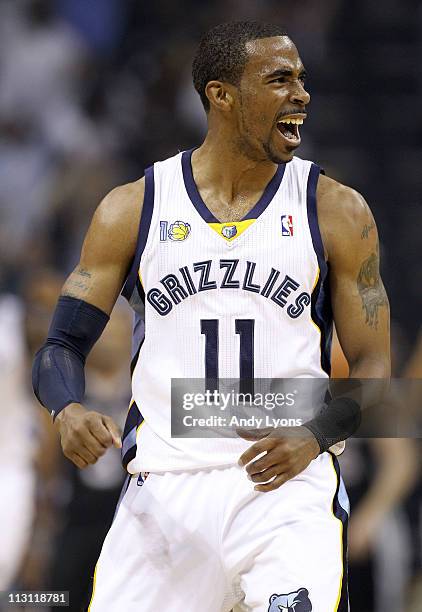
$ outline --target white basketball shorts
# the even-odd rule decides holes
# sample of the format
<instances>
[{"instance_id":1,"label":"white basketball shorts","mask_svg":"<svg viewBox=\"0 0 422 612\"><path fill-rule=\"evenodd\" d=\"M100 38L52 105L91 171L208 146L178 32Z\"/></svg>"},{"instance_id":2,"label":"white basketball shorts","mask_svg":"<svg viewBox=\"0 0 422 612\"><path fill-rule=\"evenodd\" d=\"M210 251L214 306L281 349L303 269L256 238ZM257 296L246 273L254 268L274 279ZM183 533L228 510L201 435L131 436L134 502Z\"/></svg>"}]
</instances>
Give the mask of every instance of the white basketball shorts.
<instances>
[{"instance_id":1,"label":"white basketball shorts","mask_svg":"<svg viewBox=\"0 0 422 612\"><path fill-rule=\"evenodd\" d=\"M335 456L326 453L313 460L306 470L274 491L264 493L255 491L243 468L237 466L191 472L150 473L145 480L133 475L104 543L95 573L90 612L226 612L230 610L258 612L348 612L347 579L345 564L348 502Z\"/></svg>"}]
</instances>

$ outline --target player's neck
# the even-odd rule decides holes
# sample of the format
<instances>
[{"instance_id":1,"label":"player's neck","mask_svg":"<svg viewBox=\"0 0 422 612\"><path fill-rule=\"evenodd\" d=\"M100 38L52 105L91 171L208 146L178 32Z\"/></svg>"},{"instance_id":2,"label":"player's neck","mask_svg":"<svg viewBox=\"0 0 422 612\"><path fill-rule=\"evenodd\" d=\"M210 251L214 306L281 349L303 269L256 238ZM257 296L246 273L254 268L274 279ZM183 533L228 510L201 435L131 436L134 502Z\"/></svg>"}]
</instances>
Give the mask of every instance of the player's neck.
<instances>
[{"instance_id":1,"label":"player's neck","mask_svg":"<svg viewBox=\"0 0 422 612\"><path fill-rule=\"evenodd\" d=\"M250 158L237 147L234 139L222 139L218 133L209 132L203 144L193 152L192 159L193 172L199 189L211 187L218 192L221 199L228 202L245 193L258 191L266 186L276 171L277 165L269 160L257 161Z\"/></svg>"}]
</instances>

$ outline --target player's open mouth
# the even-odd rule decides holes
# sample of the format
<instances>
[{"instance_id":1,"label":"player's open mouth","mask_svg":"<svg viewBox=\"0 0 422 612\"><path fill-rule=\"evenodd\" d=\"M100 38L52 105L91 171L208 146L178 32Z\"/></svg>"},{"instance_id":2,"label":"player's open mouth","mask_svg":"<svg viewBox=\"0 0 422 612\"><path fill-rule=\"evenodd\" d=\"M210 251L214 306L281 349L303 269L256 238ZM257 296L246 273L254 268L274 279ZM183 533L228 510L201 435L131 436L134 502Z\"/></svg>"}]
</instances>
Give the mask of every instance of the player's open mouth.
<instances>
[{"instance_id":1,"label":"player's open mouth","mask_svg":"<svg viewBox=\"0 0 422 612\"><path fill-rule=\"evenodd\" d=\"M301 140L299 130L299 126L302 125L306 116L290 116L284 117L279 121L277 123L277 127L282 136L286 139L292 144L299 144Z\"/></svg>"}]
</instances>

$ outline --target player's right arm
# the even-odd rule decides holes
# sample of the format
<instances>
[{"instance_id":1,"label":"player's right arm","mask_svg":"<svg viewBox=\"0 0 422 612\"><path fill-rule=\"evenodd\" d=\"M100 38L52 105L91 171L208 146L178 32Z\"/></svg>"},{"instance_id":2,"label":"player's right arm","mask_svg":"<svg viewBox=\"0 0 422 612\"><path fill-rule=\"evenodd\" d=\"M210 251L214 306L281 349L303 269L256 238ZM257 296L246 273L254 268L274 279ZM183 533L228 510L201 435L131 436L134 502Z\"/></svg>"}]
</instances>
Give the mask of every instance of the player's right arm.
<instances>
[{"instance_id":1,"label":"player's right arm","mask_svg":"<svg viewBox=\"0 0 422 612\"><path fill-rule=\"evenodd\" d=\"M116 188L108 194L97 208L83 244L79 263L64 284L47 340L36 356L33 373L34 389L39 399L50 412L54 412L64 454L80 468L96 462L110 445L121 446L119 429L111 418L96 412L86 410L80 402L65 400L84 388L83 369L86 355L99 336L106 323L124 283L135 254L144 193L144 178L136 182Z\"/></svg>"},{"instance_id":2,"label":"player's right arm","mask_svg":"<svg viewBox=\"0 0 422 612\"><path fill-rule=\"evenodd\" d=\"M144 193L144 178L139 181L115 188L105 197L96 210L84 241L79 262L64 284L61 295L83 300L97 307L109 315L113 308L121 289L134 256Z\"/></svg>"}]
</instances>

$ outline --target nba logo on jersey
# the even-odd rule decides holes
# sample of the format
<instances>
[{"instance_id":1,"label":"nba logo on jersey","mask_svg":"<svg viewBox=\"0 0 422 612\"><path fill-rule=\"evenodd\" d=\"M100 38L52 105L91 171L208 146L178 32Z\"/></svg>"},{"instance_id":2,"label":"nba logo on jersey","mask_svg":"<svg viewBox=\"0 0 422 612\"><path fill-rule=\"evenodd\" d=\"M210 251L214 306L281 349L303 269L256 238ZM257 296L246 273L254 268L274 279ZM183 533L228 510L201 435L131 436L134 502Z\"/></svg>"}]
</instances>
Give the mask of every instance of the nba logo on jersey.
<instances>
[{"instance_id":1,"label":"nba logo on jersey","mask_svg":"<svg viewBox=\"0 0 422 612\"><path fill-rule=\"evenodd\" d=\"M231 225L233 226L227 226L223 227L221 231L223 236L229 239L235 236L237 232L237 229L235 225Z\"/></svg>"},{"instance_id":2,"label":"nba logo on jersey","mask_svg":"<svg viewBox=\"0 0 422 612\"><path fill-rule=\"evenodd\" d=\"M293 236L293 220L292 215L282 215L281 218L282 236Z\"/></svg>"}]
</instances>

